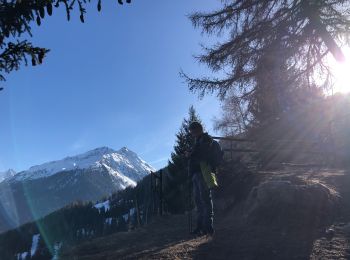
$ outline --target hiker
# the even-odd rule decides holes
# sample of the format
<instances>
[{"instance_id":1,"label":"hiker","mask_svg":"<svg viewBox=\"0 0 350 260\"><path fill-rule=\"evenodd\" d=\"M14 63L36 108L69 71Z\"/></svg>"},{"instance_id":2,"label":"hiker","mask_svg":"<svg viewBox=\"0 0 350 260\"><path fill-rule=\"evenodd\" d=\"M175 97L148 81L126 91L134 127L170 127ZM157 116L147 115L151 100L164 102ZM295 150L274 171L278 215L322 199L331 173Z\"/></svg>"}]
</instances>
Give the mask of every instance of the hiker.
<instances>
[{"instance_id":1,"label":"hiker","mask_svg":"<svg viewBox=\"0 0 350 260\"><path fill-rule=\"evenodd\" d=\"M189 127L189 130L195 141L191 151L186 154L189 160L189 176L192 180L193 196L197 212L197 227L191 232L196 235L213 235L214 231L213 226L213 217L214 219L213 204L212 191L217 185L215 172L220 160L222 159L222 152L218 143L211 138L208 134L203 132L203 126L198 122L192 122Z\"/></svg>"}]
</instances>

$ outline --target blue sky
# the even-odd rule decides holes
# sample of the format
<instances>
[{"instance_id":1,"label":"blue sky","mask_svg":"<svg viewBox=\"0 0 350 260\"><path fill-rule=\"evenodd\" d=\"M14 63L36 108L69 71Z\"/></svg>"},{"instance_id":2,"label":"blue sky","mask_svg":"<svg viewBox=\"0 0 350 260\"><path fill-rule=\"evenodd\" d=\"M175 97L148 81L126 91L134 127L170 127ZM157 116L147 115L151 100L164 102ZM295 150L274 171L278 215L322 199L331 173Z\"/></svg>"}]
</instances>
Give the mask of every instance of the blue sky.
<instances>
[{"instance_id":1,"label":"blue sky","mask_svg":"<svg viewBox=\"0 0 350 260\"><path fill-rule=\"evenodd\" d=\"M189 92L186 85L179 76L180 68L191 75L202 75L208 72L205 66L199 64L193 59L193 55L201 53L200 43L206 44L212 41L193 28L186 15L196 10L212 10L219 6L220 2L215 0L147 1L135 1L130 5L119 6L115 1L103 1L102 12L98 14L95 3L89 6L84 24L80 23L78 15L73 15L71 22L66 21L63 10L54 9L54 15L45 19L40 27L33 25L33 43L52 49L42 65L34 67L23 67L7 76L7 81L0 83L6 89L0 93L0 171L10 168L17 170L24 170L34 165L80 153L102 146L108 146L115 149L126 146L138 153L142 158L158 168L166 164L173 147L176 133L191 104L195 106L210 132L213 117L219 115L220 105L214 96L199 100L196 95Z\"/></svg>"}]
</instances>

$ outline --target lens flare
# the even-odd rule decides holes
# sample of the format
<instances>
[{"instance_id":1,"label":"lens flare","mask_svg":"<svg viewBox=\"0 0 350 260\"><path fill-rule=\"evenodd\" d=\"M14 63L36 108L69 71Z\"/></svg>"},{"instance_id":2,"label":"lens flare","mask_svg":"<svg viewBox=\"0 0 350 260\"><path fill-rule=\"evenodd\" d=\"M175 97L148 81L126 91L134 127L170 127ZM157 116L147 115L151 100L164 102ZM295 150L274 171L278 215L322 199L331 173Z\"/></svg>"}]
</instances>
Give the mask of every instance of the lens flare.
<instances>
[{"instance_id":1,"label":"lens flare","mask_svg":"<svg viewBox=\"0 0 350 260\"><path fill-rule=\"evenodd\" d=\"M343 62L338 62L333 59L335 58L331 58L330 63L331 70L333 75L334 75L334 82L333 93L349 93L350 91L350 47L343 47L342 50L345 56L346 60Z\"/></svg>"}]
</instances>

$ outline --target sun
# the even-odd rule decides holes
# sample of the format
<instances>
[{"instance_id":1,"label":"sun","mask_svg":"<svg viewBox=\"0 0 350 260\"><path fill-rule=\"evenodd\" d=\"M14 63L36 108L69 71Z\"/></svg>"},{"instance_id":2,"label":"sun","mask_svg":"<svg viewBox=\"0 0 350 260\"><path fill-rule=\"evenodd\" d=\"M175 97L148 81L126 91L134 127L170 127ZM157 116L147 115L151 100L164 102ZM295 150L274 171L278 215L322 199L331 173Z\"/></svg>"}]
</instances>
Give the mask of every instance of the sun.
<instances>
[{"instance_id":1,"label":"sun","mask_svg":"<svg viewBox=\"0 0 350 260\"><path fill-rule=\"evenodd\" d=\"M334 82L333 93L350 93L350 47L343 47L342 50L346 59L344 62L338 62L332 57L330 60L330 65L332 73L334 76Z\"/></svg>"}]
</instances>

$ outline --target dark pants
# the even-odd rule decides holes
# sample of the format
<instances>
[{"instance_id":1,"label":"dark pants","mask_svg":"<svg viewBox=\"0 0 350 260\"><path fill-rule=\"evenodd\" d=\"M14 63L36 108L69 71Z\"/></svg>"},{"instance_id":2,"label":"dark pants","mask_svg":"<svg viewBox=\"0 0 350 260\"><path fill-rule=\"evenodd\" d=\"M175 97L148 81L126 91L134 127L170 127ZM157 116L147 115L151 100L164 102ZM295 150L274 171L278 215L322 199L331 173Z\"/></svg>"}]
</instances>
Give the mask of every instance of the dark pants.
<instances>
[{"instance_id":1,"label":"dark pants","mask_svg":"<svg viewBox=\"0 0 350 260\"><path fill-rule=\"evenodd\" d=\"M212 192L207 186L205 182L201 172L195 172L192 177L193 189L194 202L196 207L197 213L197 228L205 232L213 232L213 218L214 216L213 211L213 207Z\"/></svg>"}]
</instances>

